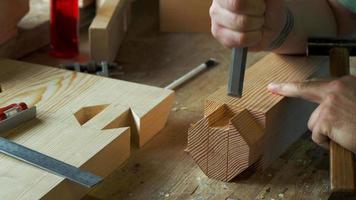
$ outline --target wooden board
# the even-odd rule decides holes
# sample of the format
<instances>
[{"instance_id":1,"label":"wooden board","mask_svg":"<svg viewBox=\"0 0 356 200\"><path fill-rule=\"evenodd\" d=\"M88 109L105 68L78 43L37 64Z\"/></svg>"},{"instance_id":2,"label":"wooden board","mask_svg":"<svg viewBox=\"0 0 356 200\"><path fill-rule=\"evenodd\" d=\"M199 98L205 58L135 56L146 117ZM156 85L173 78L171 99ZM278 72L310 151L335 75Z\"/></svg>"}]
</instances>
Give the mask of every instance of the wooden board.
<instances>
[{"instance_id":1,"label":"wooden board","mask_svg":"<svg viewBox=\"0 0 356 200\"><path fill-rule=\"evenodd\" d=\"M121 43L126 33L129 20L130 6L130 0L107 0L98 8L96 16L93 21L89 28L89 35L90 55L93 60L100 60L113 61L115 59Z\"/></svg>"},{"instance_id":2,"label":"wooden board","mask_svg":"<svg viewBox=\"0 0 356 200\"><path fill-rule=\"evenodd\" d=\"M4 91L0 96L0 107L15 102L23 101L31 106L36 105L38 110L37 118L26 123L13 130L2 135L16 142L81 168L89 170L94 173L105 177L120 166L130 155L130 131L133 141L141 147L163 128L167 119L174 97L173 91L122 81L62 70L10 60L0 60L0 78ZM86 193L87 189L57 176L43 171L18 161L7 156L1 155L0 177L0 199L78 199Z\"/></svg>"},{"instance_id":3,"label":"wooden board","mask_svg":"<svg viewBox=\"0 0 356 200\"><path fill-rule=\"evenodd\" d=\"M211 22L209 14L209 10L212 0L159 0L160 24L160 30L164 32L203 32L210 33L211 27Z\"/></svg>"},{"instance_id":4,"label":"wooden board","mask_svg":"<svg viewBox=\"0 0 356 200\"><path fill-rule=\"evenodd\" d=\"M79 8L83 8L88 6L94 3L94 0L78 0Z\"/></svg>"},{"instance_id":5,"label":"wooden board","mask_svg":"<svg viewBox=\"0 0 356 200\"><path fill-rule=\"evenodd\" d=\"M26 15L29 10L29 0L4 0L0 1L0 22L1 26L0 33L0 45L17 35L17 25L22 18Z\"/></svg>"},{"instance_id":6,"label":"wooden board","mask_svg":"<svg viewBox=\"0 0 356 200\"><path fill-rule=\"evenodd\" d=\"M19 58L27 54L48 44L49 44L49 5L48 0L30 0L30 10L28 14L19 22L18 26L18 35L15 37L0 45L0 57L13 58Z\"/></svg>"},{"instance_id":7,"label":"wooden board","mask_svg":"<svg viewBox=\"0 0 356 200\"><path fill-rule=\"evenodd\" d=\"M308 118L316 105L297 99L291 99L271 94L266 89L268 83L275 81L279 82L290 81L302 81L317 74L321 74L320 67L325 75L328 68L326 64L321 58L283 57L271 54L263 59L247 70L243 95L242 99L228 96L226 86L220 89L207 98L205 103L204 114L205 117L191 128L188 134L188 148L192 156L204 172L210 177L220 180L229 181L241 173L254 164L259 167L266 168L306 131Z\"/></svg>"}]
</instances>

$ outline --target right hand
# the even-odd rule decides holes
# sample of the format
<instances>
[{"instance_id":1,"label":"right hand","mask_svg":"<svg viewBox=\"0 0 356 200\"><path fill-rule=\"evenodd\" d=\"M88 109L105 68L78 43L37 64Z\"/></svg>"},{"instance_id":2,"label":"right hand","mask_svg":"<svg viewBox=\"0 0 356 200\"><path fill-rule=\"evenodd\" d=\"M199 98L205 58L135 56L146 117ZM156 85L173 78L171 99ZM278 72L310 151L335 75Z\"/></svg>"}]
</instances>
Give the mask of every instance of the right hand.
<instances>
[{"instance_id":1,"label":"right hand","mask_svg":"<svg viewBox=\"0 0 356 200\"><path fill-rule=\"evenodd\" d=\"M319 104L318 108L312 114L308 123L308 127L312 132L312 138L315 143L325 148L329 148L329 140L331 139L340 145L356 154L356 87L355 89L356 81L356 76L346 76L339 79L333 80L314 80L298 83L273 83L268 86L269 91L273 93L289 97L299 97Z\"/></svg>"},{"instance_id":2,"label":"right hand","mask_svg":"<svg viewBox=\"0 0 356 200\"><path fill-rule=\"evenodd\" d=\"M212 26L211 29L213 36L225 46L230 48L237 47L250 47L251 50L257 51L266 50L270 44L280 33L284 25L286 16L285 13L285 4L284 0L213 0L210 10L210 14L212 22Z\"/></svg>"}]
</instances>

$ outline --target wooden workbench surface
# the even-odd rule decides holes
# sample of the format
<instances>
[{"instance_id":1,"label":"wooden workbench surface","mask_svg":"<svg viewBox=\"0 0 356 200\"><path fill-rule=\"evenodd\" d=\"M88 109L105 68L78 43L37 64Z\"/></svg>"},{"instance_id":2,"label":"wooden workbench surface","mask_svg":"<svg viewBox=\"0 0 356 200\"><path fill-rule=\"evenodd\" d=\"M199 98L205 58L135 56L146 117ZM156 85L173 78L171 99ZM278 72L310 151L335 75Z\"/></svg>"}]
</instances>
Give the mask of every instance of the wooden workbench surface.
<instances>
[{"instance_id":1,"label":"wooden workbench surface","mask_svg":"<svg viewBox=\"0 0 356 200\"><path fill-rule=\"evenodd\" d=\"M264 172L247 173L235 179L230 183L226 183L208 179L185 150L187 139L187 128L202 117L203 101L207 96L222 86L226 84L227 72L230 56L230 51L222 47L208 34L184 34L158 33L158 0L141 0L133 3L134 15L128 36L125 40L117 58L118 63L123 67L123 74L118 73L113 77L121 79L163 87L210 57L217 58L221 64L217 67L207 71L177 90L177 99L165 129L141 149L133 149L131 156L122 168L118 169L84 199L209 199L213 200L228 199L232 200L267 199L327 199L329 195L328 165L328 153L317 146L310 139L309 134L306 134ZM57 65L58 61L49 59L41 51L28 56L23 60L45 64ZM265 55L264 53L250 53L248 61L249 66Z\"/></svg>"}]
</instances>

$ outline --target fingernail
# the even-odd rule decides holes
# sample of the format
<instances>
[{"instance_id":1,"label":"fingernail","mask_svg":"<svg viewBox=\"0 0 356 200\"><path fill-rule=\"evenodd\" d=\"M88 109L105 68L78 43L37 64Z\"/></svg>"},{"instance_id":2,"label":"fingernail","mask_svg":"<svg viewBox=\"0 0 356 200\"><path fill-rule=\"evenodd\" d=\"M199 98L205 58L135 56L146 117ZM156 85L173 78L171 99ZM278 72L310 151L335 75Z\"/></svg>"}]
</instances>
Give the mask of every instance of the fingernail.
<instances>
[{"instance_id":1,"label":"fingernail","mask_svg":"<svg viewBox=\"0 0 356 200\"><path fill-rule=\"evenodd\" d=\"M277 93L280 89L280 84L276 83L270 83L267 87L268 90L273 93Z\"/></svg>"}]
</instances>

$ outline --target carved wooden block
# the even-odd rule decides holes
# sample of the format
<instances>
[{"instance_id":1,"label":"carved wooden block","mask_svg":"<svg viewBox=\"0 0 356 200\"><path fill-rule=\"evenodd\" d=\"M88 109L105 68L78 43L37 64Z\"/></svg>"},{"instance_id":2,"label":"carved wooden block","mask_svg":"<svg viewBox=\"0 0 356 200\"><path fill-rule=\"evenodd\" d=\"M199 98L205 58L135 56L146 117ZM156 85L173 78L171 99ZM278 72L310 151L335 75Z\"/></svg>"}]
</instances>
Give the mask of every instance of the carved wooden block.
<instances>
[{"instance_id":1,"label":"carved wooden block","mask_svg":"<svg viewBox=\"0 0 356 200\"><path fill-rule=\"evenodd\" d=\"M244 91L242 99L228 96L225 87L212 94L205 102L204 115L205 117L190 128L188 134L188 148L193 158L208 177L225 181L229 181L252 165L254 165L262 169L268 166L295 141L307 130L307 123L309 116L315 107L314 104L298 99L292 99L270 94L265 87L271 82L302 81L312 76L325 73L324 71L328 69L326 60L319 58L289 57L283 57L272 54L271 53L246 71Z\"/></svg>"}]
</instances>

